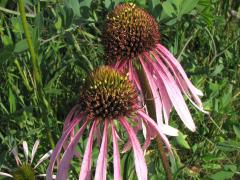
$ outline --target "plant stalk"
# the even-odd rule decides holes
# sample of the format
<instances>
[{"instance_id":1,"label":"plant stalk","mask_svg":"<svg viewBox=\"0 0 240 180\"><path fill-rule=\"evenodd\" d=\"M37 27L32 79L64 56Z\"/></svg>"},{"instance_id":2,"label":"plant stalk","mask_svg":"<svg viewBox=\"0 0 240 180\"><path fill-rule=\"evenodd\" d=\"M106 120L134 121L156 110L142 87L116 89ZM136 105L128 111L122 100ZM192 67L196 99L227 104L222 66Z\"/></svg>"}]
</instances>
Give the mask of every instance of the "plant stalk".
<instances>
[{"instance_id":1,"label":"plant stalk","mask_svg":"<svg viewBox=\"0 0 240 180\"><path fill-rule=\"evenodd\" d=\"M39 100L40 106L42 109L43 118L46 124L47 128L47 132L49 141L53 149L54 147L54 141L50 130L50 126L48 120L48 107L44 94L42 86L42 79L40 71L40 68L37 61L37 58L32 41L26 18L25 5L24 0L19 0L18 2L20 15L21 17L23 27L26 38L28 44L29 50L31 57L33 69L33 74L36 84L36 89L35 89L37 96Z\"/></svg>"}]
</instances>

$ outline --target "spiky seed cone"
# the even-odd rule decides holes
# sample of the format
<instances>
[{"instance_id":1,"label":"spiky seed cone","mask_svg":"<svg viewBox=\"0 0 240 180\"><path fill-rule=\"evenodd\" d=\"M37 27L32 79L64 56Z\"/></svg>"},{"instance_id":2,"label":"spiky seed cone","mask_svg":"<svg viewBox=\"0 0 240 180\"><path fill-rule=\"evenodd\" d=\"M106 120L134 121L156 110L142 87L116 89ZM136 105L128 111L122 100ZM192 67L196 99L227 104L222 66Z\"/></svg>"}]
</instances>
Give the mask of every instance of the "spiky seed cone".
<instances>
[{"instance_id":1,"label":"spiky seed cone","mask_svg":"<svg viewBox=\"0 0 240 180\"><path fill-rule=\"evenodd\" d=\"M138 100L137 98L137 94L131 82L127 78L127 77L122 75L118 72L112 68L108 66L102 66L90 74L90 75L86 81L85 85L83 89L80 94L80 100L81 110L87 112L90 118L99 117L104 119L107 118L116 118L121 115L126 116L124 115L129 115L135 111L137 104Z\"/></svg>"},{"instance_id":2,"label":"spiky seed cone","mask_svg":"<svg viewBox=\"0 0 240 180\"><path fill-rule=\"evenodd\" d=\"M149 13L132 3L127 3L123 4L119 4L113 11L108 14L105 28L103 32L103 41L105 48L106 53L108 57L108 61L119 59L131 59L135 57L142 52L151 50L160 40L160 36L157 23L153 17Z\"/></svg>"},{"instance_id":3,"label":"spiky seed cone","mask_svg":"<svg viewBox=\"0 0 240 180\"><path fill-rule=\"evenodd\" d=\"M22 165L16 169L13 173L13 176L14 180L33 180L37 179L35 177L35 173L33 168L28 164L24 164Z\"/></svg>"}]
</instances>

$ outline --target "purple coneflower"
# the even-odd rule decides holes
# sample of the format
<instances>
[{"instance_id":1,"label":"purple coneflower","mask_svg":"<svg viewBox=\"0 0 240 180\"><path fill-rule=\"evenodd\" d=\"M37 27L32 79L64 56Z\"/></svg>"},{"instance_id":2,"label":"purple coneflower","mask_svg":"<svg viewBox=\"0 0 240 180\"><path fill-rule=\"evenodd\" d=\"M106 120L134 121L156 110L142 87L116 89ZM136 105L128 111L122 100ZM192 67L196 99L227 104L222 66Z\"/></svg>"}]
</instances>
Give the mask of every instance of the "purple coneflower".
<instances>
[{"instance_id":1,"label":"purple coneflower","mask_svg":"<svg viewBox=\"0 0 240 180\"><path fill-rule=\"evenodd\" d=\"M203 95L201 91L196 88L190 81L179 62L174 57L164 46L160 44L160 36L157 22L155 20L149 13L132 3L119 4L108 16L103 34L103 41L108 60L108 64L112 65L116 68L124 72L128 72L130 80L134 82L141 93L144 94L141 85L142 79L138 78L139 71L138 69L140 64L141 72L144 74L150 88L154 101L156 112L156 116L159 126L169 123L169 115L173 106L183 122L191 131L195 131L196 128L182 94L185 94L191 102L193 104L200 110L204 112L202 104L199 96Z\"/></svg>"},{"instance_id":2,"label":"purple coneflower","mask_svg":"<svg viewBox=\"0 0 240 180\"><path fill-rule=\"evenodd\" d=\"M63 180L67 179L71 160L76 153L76 148L80 138L88 125L91 126L81 166L79 179L90 179L91 175L92 154L92 150L94 142L94 136L95 134L97 139L102 136L99 154L96 166L95 175L95 179L106 179L108 142L110 142L110 134L112 139L114 172L114 179L118 180L121 179L120 158L118 143L119 138L116 127L122 126L127 132L130 144L133 149L135 162L135 166L138 179L143 180L147 180L147 168L142 148L137 138L136 133L139 127L138 126L144 123L147 131L147 136L143 147L144 151L150 143L152 137L155 137L157 134L161 136L167 146L169 147L169 143L166 137L163 133L174 135L177 135L177 131L170 127L166 126L162 129L147 115L144 112L140 107L136 90L126 76L124 76L113 68L107 66L103 66L92 72L86 81L82 91L80 94L80 103L71 110L64 123L64 130L52 154L47 172L47 179L51 179L55 162L58 158L65 143L67 142L68 144L63 155L59 163L57 175L57 180ZM74 128L78 126L81 128L74 133ZM100 127L104 128L101 135Z\"/></svg>"},{"instance_id":3,"label":"purple coneflower","mask_svg":"<svg viewBox=\"0 0 240 180\"><path fill-rule=\"evenodd\" d=\"M21 161L19 157L19 155L18 148L16 147L13 148L12 153L15 159L17 166L17 168L12 168L12 171L9 167L9 173L4 172L0 172L0 176L3 176L11 178L15 180L34 180L40 177L44 177L47 175L45 174L38 174L36 169L42 162L46 160L51 156L52 150L51 150L45 154L37 161L35 165L33 164L35 155L39 145L40 141L38 139L33 146L31 154L29 154L29 152L28 145L26 141L23 141L23 150L25 158L25 161ZM55 175L52 175L52 179L55 179ZM31 157L29 160L29 156Z\"/></svg>"}]
</instances>

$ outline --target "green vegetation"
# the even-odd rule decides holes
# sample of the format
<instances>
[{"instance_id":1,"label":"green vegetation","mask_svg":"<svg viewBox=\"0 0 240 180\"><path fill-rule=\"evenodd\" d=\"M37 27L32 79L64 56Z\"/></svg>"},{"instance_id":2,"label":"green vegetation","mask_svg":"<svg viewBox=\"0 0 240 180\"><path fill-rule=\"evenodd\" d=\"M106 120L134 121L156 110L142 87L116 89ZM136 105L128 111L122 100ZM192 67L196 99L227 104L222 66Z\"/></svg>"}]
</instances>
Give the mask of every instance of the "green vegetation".
<instances>
[{"instance_id":1,"label":"green vegetation","mask_svg":"<svg viewBox=\"0 0 240 180\"><path fill-rule=\"evenodd\" d=\"M61 134L64 119L69 111L79 100L81 86L85 79L87 73L104 63L105 56L101 39L102 31L107 13L117 4L124 1L98 0L25 0L25 7L17 6L20 1L8 0L1 0L0 5L0 138L0 171L5 171L5 167L11 168L15 164L14 159L10 152L14 146L25 140L32 146L37 138L41 140L40 154L44 154L54 146ZM176 179L214 179L219 180L223 179L240 178L240 25L240 1L234 0L139 0L135 2L150 12L159 21L161 36L161 41L180 61L193 83L204 92L203 101L205 109L211 113L208 115L201 113L188 103L197 126L197 130L194 134L185 129L176 113L172 113L172 125L180 129L181 133L179 137L170 139L174 148L175 160L171 159L171 166L173 174ZM152 143L146 154L149 172L149 179L159 179L165 176L156 144ZM122 171L124 179L135 179L134 165L132 157L128 154L121 154ZM72 179L76 179L79 171L79 162L75 161L71 173ZM113 175L112 162L112 157L109 157L108 178L112 179ZM82 138L79 150L83 154L87 138ZM96 147L93 151L94 167L97 159L98 150ZM25 9L27 23L20 15L19 10ZM47 162L37 170L45 174Z\"/></svg>"}]
</instances>

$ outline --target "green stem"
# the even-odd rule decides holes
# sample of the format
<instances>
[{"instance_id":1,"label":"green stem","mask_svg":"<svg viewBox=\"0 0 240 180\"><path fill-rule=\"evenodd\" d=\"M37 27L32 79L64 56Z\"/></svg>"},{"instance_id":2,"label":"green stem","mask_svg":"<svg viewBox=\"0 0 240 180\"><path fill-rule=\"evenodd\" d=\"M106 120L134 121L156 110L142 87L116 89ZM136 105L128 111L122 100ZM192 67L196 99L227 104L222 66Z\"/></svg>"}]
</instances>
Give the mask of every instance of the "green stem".
<instances>
[{"instance_id":1,"label":"green stem","mask_svg":"<svg viewBox=\"0 0 240 180\"><path fill-rule=\"evenodd\" d=\"M153 100L153 96L148 82L145 74L141 67L140 69L136 68L137 69L137 73L139 77L141 86L143 91L145 103L146 103L147 109L149 114L152 119L156 120L156 110L155 105ZM168 180L173 180L173 176L172 175L171 170L167 157L166 153L164 149L164 144L161 137L158 135L156 138L156 140L161 157L166 176Z\"/></svg>"},{"instance_id":2,"label":"green stem","mask_svg":"<svg viewBox=\"0 0 240 180\"><path fill-rule=\"evenodd\" d=\"M38 67L37 59L36 54L34 50L34 47L32 42L30 33L27 22L26 17L24 2L24 0L19 0L19 9L21 18L24 31L29 48L29 49L31 56L33 68L33 73L36 81L37 87L37 88L41 89L42 87L42 83L40 73Z\"/></svg>"},{"instance_id":3,"label":"green stem","mask_svg":"<svg viewBox=\"0 0 240 180\"><path fill-rule=\"evenodd\" d=\"M54 147L54 141L50 130L50 126L48 120L48 107L47 102L45 98L42 86L42 80L40 70L40 68L37 61L37 58L32 41L26 18L25 5L24 0L19 0L19 10L21 18L24 31L28 45L31 57L33 69L33 75L36 82L36 89L35 89L37 96L38 97L40 106L42 109L43 118L46 124L47 128L47 133L49 141L53 149Z\"/></svg>"}]
</instances>

